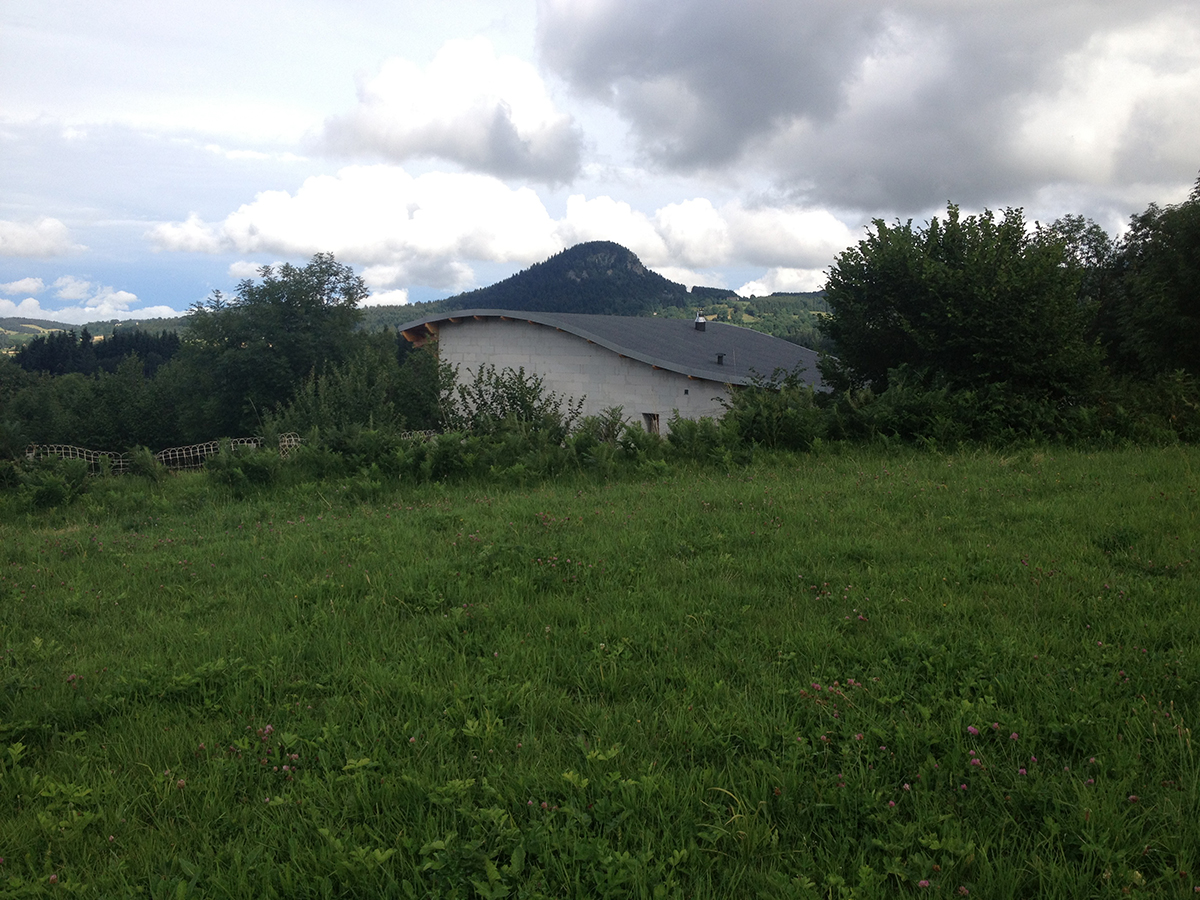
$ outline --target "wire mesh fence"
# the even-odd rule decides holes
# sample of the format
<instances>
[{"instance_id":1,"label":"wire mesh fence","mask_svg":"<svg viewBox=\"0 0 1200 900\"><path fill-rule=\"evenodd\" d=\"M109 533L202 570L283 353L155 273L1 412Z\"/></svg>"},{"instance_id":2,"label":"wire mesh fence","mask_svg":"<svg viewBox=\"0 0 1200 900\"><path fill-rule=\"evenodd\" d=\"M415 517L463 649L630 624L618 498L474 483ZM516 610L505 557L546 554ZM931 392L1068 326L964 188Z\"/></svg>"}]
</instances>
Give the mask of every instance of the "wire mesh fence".
<instances>
[{"instance_id":1,"label":"wire mesh fence","mask_svg":"<svg viewBox=\"0 0 1200 900\"><path fill-rule=\"evenodd\" d=\"M93 450L65 444L33 444L26 449L26 458L32 461L46 458L81 459L87 463L90 474L124 474L130 472L131 454ZM259 449L264 445L261 437L245 437L215 440L192 445L165 449L154 454L156 460L171 471L183 471L203 468L207 460L221 452L222 446L231 450L243 447ZM291 432L280 435L278 448L281 457L286 459L303 441L297 433Z\"/></svg>"},{"instance_id":2,"label":"wire mesh fence","mask_svg":"<svg viewBox=\"0 0 1200 900\"><path fill-rule=\"evenodd\" d=\"M131 454L93 450L65 444L31 444L26 451L26 458L32 461L49 458L84 460L88 464L89 474L127 474L131 469ZM219 454L223 447L231 450L244 447L262 449L264 441L260 436L215 440L186 446L163 449L153 455L156 460L172 472L202 469L208 459ZM286 460L304 441L295 431L279 435L278 450L280 457ZM402 432L399 436L403 440L426 440L440 434L435 430Z\"/></svg>"}]
</instances>

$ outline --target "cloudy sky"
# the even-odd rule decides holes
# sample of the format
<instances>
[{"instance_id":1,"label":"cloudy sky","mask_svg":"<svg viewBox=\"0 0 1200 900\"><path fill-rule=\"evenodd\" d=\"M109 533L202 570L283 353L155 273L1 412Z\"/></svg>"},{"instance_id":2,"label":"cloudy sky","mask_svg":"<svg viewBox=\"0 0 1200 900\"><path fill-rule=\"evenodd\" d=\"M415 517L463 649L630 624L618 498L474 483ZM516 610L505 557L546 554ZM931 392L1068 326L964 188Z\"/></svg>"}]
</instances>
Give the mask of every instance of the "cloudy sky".
<instances>
[{"instance_id":1,"label":"cloudy sky","mask_svg":"<svg viewBox=\"0 0 1200 900\"><path fill-rule=\"evenodd\" d=\"M953 200L967 210L1019 206L1041 221L1081 212L1116 234L1132 213L1185 198L1200 169L1200 11L1192 0L369 0L5 0L0 6L0 313L72 322L171 315L269 264L329 251L364 275L377 303L422 302L493 282L582 240L617 240L670 279L759 293L820 287L824 270L873 217L927 219Z\"/></svg>"}]
</instances>

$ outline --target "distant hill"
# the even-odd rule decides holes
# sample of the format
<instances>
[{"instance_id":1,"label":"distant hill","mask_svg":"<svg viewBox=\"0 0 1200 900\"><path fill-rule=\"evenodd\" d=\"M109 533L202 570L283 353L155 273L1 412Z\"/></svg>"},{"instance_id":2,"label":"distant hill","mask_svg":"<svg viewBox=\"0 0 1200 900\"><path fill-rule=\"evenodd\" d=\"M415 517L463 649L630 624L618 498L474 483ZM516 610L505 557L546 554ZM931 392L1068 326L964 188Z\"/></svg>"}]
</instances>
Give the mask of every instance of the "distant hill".
<instances>
[{"instance_id":1,"label":"distant hill","mask_svg":"<svg viewBox=\"0 0 1200 900\"><path fill-rule=\"evenodd\" d=\"M0 347L17 345L31 338L51 332L74 330L78 335L85 327L93 337L101 340L115 331L140 330L157 334L163 331L182 331L186 324L184 317L152 319L140 319L95 321L80 325L66 323L50 320L16 317L0 317Z\"/></svg>"},{"instance_id":2,"label":"distant hill","mask_svg":"<svg viewBox=\"0 0 1200 900\"><path fill-rule=\"evenodd\" d=\"M689 289L646 268L632 251L614 242L600 241L578 244L493 285L432 302L400 306L366 307L362 328L372 331L395 326L424 316L467 308L492 308L530 311L639 316L689 317L700 311L721 321L742 325L816 349L825 349L825 343L817 328L818 317L827 309L821 293L775 294L768 298L742 298L730 289L697 286Z\"/></svg>"},{"instance_id":3,"label":"distant hill","mask_svg":"<svg viewBox=\"0 0 1200 900\"><path fill-rule=\"evenodd\" d=\"M636 316L649 314L665 307L686 308L694 306L701 296L693 296L684 285L673 282L645 267L633 252L614 242L597 241L578 244L493 285L415 307L425 314L465 308L497 308L532 311ZM710 300L713 292L733 297L733 292L716 289L701 289Z\"/></svg>"},{"instance_id":4,"label":"distant hill","mask_svg":"<svg viewBox=\"0 0 1200 900\"><path fill-rule=\"evenodd\" d=\"M8 352L12 349L37 336L63 329L63 324L47 320L13 317L0 317L0 350Z\"/></svg>"},{"instance_id":5,"label":"distant hill","mask_svg":"<svg viewBox=\"0 0 1200 900\"><path fill-rule=\"evenodd\" d=\"M674 282L648 269L632 251L612 241L580 243L493 285L430 302L398 306L363 307L362 329L373 332L424 316L464 308L496 308L516 310L638 316L693 317L698 310L711 317L763 331L815 349L828 349L817 327L819 318L827 310L822 293L776 294L761 298L742 298L730 289L696 286L689 291L685 285ZM186 332L186 320L182 318L93 322L86 326L93 336L102 338L117 330L139 328L156 334L162 331ZM0 319L0 348L6 336L14 344L47 330L80 330L84 327L31 319ZM30 327L17 330L17 324Z\"/></svg>"}]
</instances>

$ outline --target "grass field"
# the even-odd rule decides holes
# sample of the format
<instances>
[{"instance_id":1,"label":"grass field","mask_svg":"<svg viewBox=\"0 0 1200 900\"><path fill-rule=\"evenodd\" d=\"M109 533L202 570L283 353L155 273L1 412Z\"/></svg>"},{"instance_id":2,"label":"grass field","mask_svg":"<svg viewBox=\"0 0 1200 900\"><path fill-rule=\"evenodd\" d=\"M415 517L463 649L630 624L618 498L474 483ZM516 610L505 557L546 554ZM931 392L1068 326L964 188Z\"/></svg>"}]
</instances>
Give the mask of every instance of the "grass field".
<instances>
[{"instance_id":1,"label":"grass field","mask_svg":"<svg viewBox=\"0 0 1200 900\"><path fill-rule=\"evenodd\" d=\"M731 472L681 468L649 481L570 480L531 487L394 485L365 503L335 482L288 488L233 501L199 474L152 482L105 478L68 508L29 515L8 499L0 532L0 892L6 896L301 897L1022 897L1193 896L1200 891L1200 772L1190 730L1200 711L1200 574L1197 569L1200 449L1179 447L1088 454L1056 450L952 455L852 453L770 459Z\"/></svg>"}]
</instances>

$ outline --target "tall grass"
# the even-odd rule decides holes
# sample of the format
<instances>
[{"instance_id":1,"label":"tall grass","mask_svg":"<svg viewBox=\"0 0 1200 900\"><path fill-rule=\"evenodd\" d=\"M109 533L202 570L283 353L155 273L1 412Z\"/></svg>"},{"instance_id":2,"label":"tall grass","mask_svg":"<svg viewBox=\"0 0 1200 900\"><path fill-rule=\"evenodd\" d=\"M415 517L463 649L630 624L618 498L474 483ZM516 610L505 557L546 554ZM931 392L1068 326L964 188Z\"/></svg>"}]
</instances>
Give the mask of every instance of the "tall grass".
<instances>
[{"instance_id":1,"label":"tall grass","mask_svg":"<svg viewBox=\"0 0 1200 900\"><path fill-rule=\"evenodd\" d=\"M567 479L534 487L381 485L365 502L354 481L252 491L238 501L201 476L102 482L64 509L27 514L11 502L0 530L0 887L17 897L71 889L85 896L799 897L1192 895L1200 884L1200 778L1190 728L1200 709L1200 617L1197 613L1197 450L1173 449L952 455L868 452L773 458L730 472L683 468L653 480Z\"/></svg>"}]
</instances>

